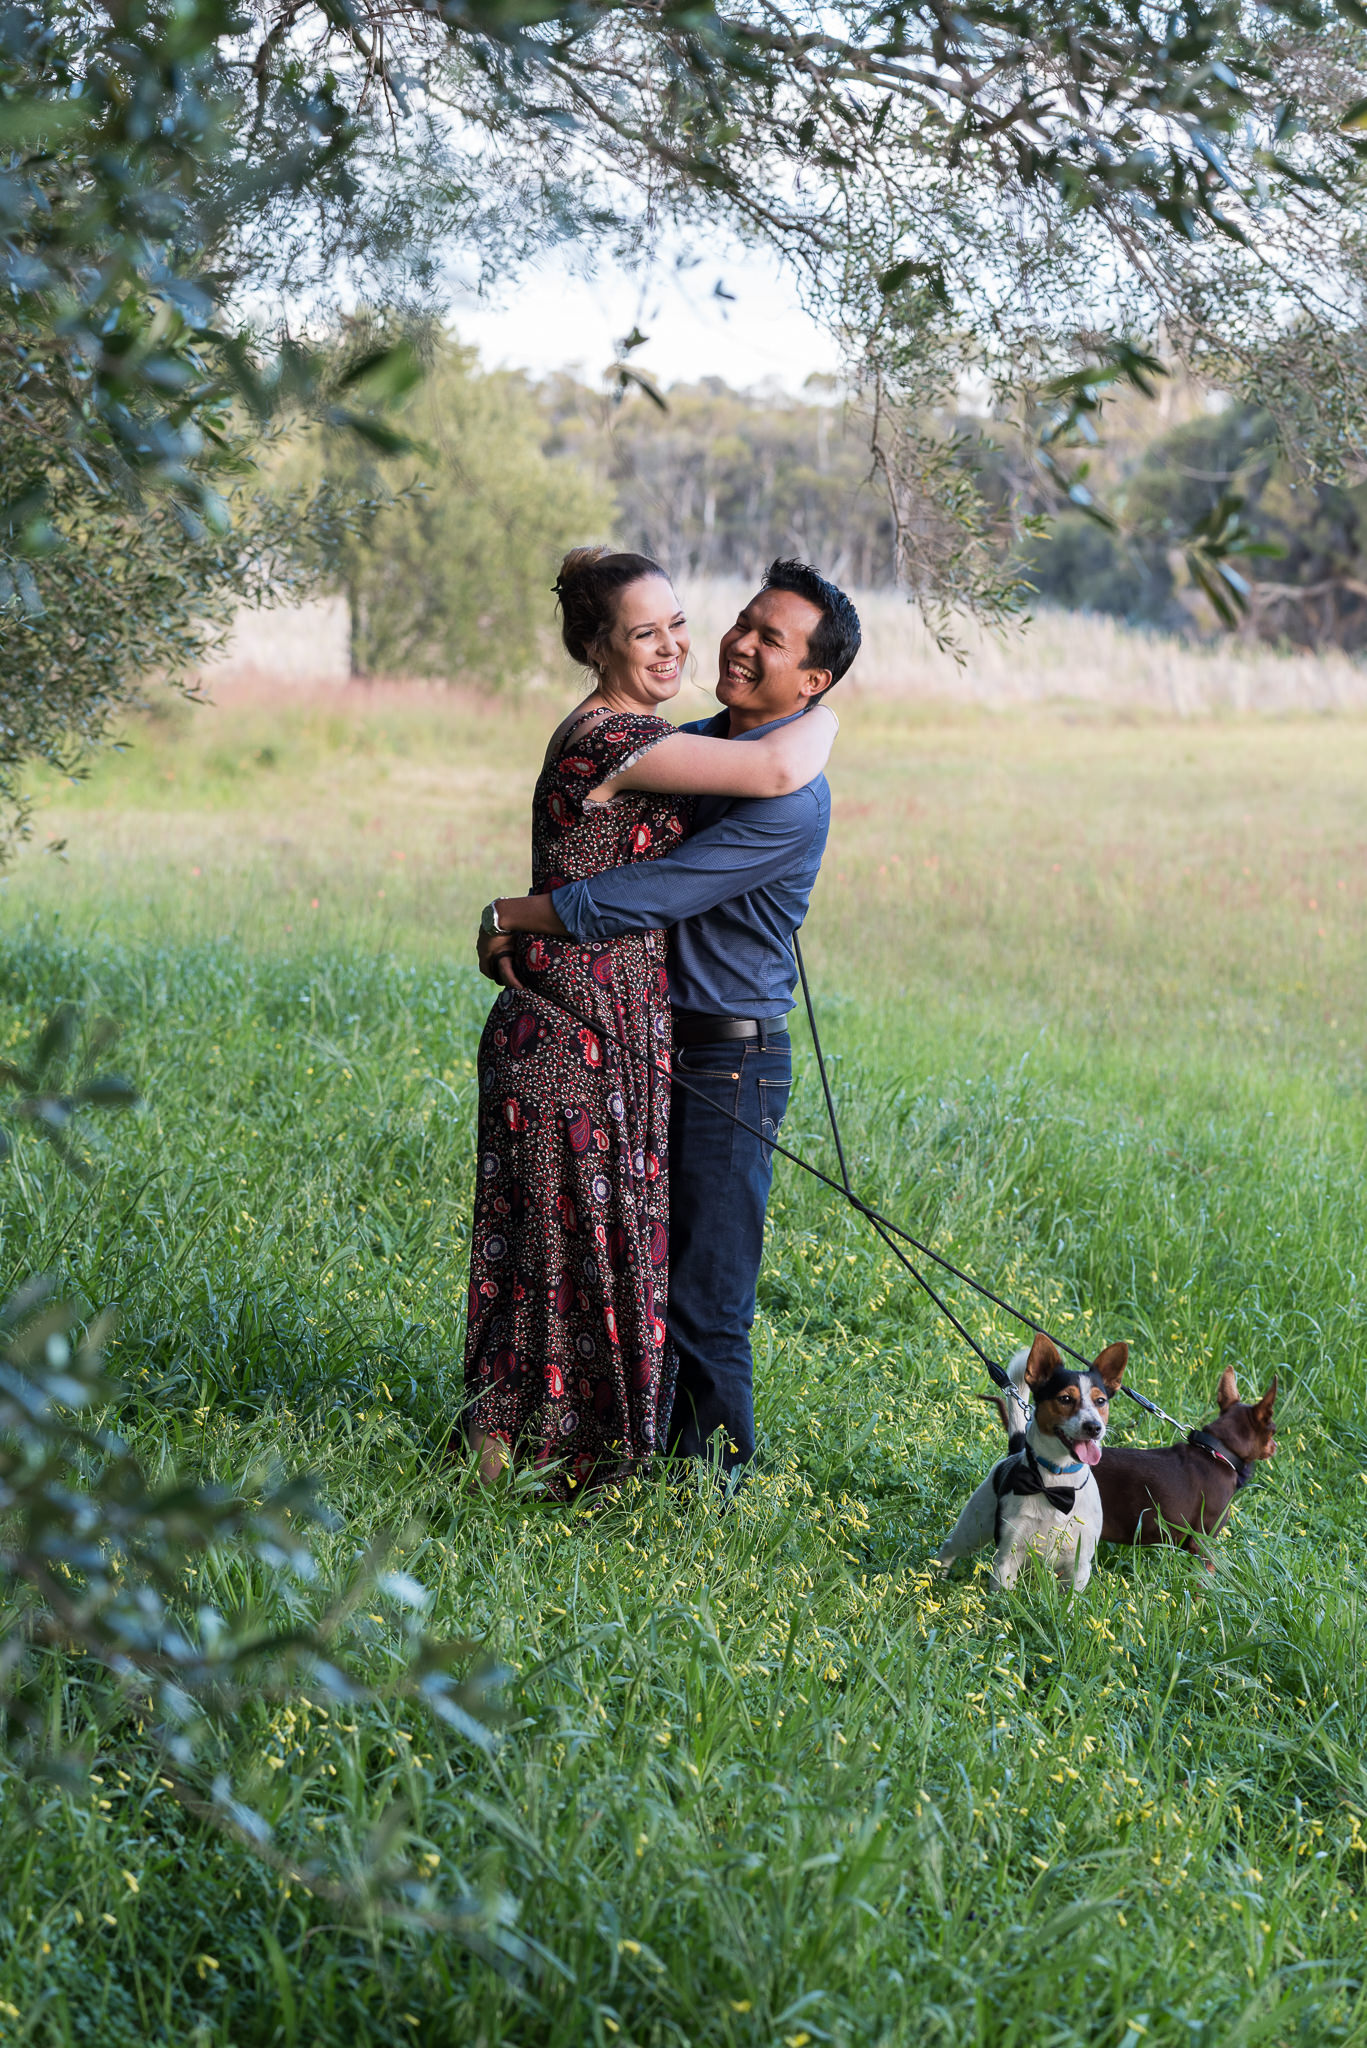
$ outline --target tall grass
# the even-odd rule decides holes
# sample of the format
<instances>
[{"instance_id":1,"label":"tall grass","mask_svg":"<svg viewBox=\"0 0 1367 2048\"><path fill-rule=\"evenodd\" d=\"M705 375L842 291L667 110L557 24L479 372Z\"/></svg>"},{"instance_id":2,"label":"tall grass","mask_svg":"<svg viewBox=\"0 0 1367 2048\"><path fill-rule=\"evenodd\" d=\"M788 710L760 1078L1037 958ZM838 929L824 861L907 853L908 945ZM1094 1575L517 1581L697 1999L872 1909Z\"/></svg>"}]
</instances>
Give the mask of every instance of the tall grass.
<instances>
[{"instance_id":1,"label":"tall grass","mask_svg":"<svg viewBox=\"0 0 1367 2048\"><path fill-rule=\"evenodd\" d=\"M1051 702L1090 704L1187 720L1224 712L1272 714L1360 711L1367 706L1367 665L1334 649L1317 654L1217 636L1187 640L1126 625L1112 618L1041 607L1028 629L999 636L981 631L966 619L955 622L953 647L940 648L903 594L883 588L853 591L864 633L860 659L841 695L890 694L934 701L1006 707ZM274 693L293 684L346 684L350 665L347 607L339 597L273 612L243 612L223 656L205 674L209 689L232 693L245 686ZM738 580L700 579L682 586L700 672L709 678L715 645L753 589ZM567 671L549 628L543 643L543 671L559 685Z\"/></svg>"},{"instance_id":2,"label":"tall grass","mask_svg":"<svg viewBox=\"0 0 1367 2048\"><path fill-rule=\"evenodd\" d=\"M0 2039L38 2042L708 2044L1319 2043L1366 2040L1367 1783L1363 1669L1363 1197L1361 728L1075 724L856 706L842 737L834 837L809 942L854 1177L897 1217L1084 1345L1129 1337L1135 1383L1194 1424L1227 1363L1247 1389L1281 1376L1276 1481L1244 1492L1211 1574L1186 1557L1112 1551L1071 1606L1042 1575L1007 1600L970 1570L941 1585L926 1560L1000 1443L974 1364L855 1217L790 1168L779 1169L756 1335L762 1464L732 1509L652 1483L575 1512L471 1493L442 1455L457 1409L476 1039L488 992L467 964L472 907L522 872L522 802L537 720L413 697L359 712L254 710L140 731L136 753L63 805L69 868L32 856L11 886L0 980L0 1036L17 1045L60 996L88 1000L124 1020L120 1055L151 1107L108 1136L107 1178L94 1199L27 1147L0 1187L0 1248L8 1276L43 1265L122 1316L113 1362L132 1390L120 1423L154 1456L217 1472L269 1453L314 1470L339 1516L338 1562L385 1528L433 1597L433 1627L475 1635L512 1670L492 1758L412 1709L322 1713L264 1701L226 1730L221 1762L293 1847L325 1839L342 1860L402 1801L438 1907L466 1881L507 1902L542 1961L503 1971L421 1926L347 1919L186 1817L155 1778L133 1722L105 1729L84 1793L6 1783L0 1793ZM53 1726L105 1728L106 1698L76 1666L52 1666ZM820 1090L801 1036L788 1142L826 1158ZM957 1288L954 1301L1000 1356L1016 1333ZM220 1558L202 1592L231 1600L243 1567ZM370 1655L382 1670L395 1621L377 1607Z\"/></svg>"}]
</instances>

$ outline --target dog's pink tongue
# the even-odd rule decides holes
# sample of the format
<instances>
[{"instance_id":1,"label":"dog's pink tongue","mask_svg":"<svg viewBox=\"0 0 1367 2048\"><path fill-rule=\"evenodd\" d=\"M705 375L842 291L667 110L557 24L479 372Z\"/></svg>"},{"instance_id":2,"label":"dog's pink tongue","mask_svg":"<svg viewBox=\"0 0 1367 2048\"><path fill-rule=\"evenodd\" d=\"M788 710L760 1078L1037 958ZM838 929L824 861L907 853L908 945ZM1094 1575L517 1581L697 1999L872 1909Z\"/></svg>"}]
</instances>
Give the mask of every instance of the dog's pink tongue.
<instances>
[{"instance_id":1,"label":"dog's pink tongue","mask_svg":"<svg viewBox=\"0 0 1367 2048\"><path fill-rule=\"evenodd\" d=\"M1088 1440L1082 1440L1077 1443L1075 1447L1082 1461L1090 1467L1094 1467L1099 1464L1102 1453L1102 1447L1099 1442Z\"/></svg>"}]
</instances>

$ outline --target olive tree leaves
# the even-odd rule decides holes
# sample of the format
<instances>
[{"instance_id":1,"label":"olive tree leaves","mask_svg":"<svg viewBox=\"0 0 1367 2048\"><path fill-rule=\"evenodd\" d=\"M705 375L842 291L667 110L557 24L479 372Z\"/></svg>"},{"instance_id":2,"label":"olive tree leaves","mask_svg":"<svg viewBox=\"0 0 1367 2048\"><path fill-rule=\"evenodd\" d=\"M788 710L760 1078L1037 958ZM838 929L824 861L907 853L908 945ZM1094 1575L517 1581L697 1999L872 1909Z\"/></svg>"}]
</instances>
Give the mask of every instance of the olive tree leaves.
<instances>
[{"instance_id":1,"label":"olive tree leaves","mask_svg":"<svg viewBox=\"0 0 1367 2048\"><path fill-rule=\"evenodd\" d=\"M71 771L149 674L180 681L199 665L239 608L308 589L371 507L342 501L331 486L283 499L257 487L257 452L285 421L322 415L388 452L403 445L384 413L417 365L398 343L353 371L354 390L336 391L334 356L257 330L238 305L253 224L264 242L280 208L348 204L356 189L347 165L359 131L327 68L282 61L271 83L269 118L259 122L237 60L244 22L223 0L18 1L0 14L0 604L0 850L28 828L23 766L35 758Z\"/></svg>"},{"instance_id":2,"label":"olive tree leaves","mask_svg":"<svg viewBox=\"0 0 1367 2048\"><path fill-rule=\"evenodd\" d=\"M197 1819L223 1832L282 1876L341 1908L410 1921L456 1938L506 1969L535 1960L507 1898L478 1896L453 1873L440 1884L409 1846L410 1818L395 1804L377 1820L369 1840L343 1852L283 1839L248 1787L233 1781L231 1732L242 1714L290 1701L345 1718L373 1709L403 1713L443 1730L457 1747L493 1750L502 1674L471 1641L428 1634L429 1593L406 1571L393 1568L386 1540L350 1552L350 1563L325 1562L319 1553L341 1526L306 1479L263 1467L211 1482L142 1456L114 1422L129 1390L105 1372L100 1355L113 1325L35 1279L0 1309L0 1774L86 1794L93 1753L116 1739L152 1750L163 1786ZM388 1611L387 1649L377 1658L370 1607ZM65 1708L54 1714L54 1671Z\"/></svg>"},{"instance_id":3,"label":"olive tree leaves","mask_svg":"<svg viewBox=\"0 0 1367 2048\"><path fill-rule=\"evenodd\" d=\"M129 1110L139 1105L141 1095L130 1080L100 1064L121 1033L117 1022L106 1016L97 1016L83 1033L81 1009L71 1001L58 1004L38 1034L32 1053L26 1064L0 1058L0 1088L8 1092L0 1098L0 1162L8 1159L14 1147L4 1124L29 1131L45 1141L70 1171L84 1181L93 1177L94 1167L82 1139L84 1122L89 1113Z\"/></svg>"},{"instance_id":4,"label":"olive tree leaves","mask_svg":"<svg viewBox=\"0 0 1367 2048\"><path fill-rule=\"evenodd\" d=\"M135 1745L186 1812L229 1837L281 1875L343 1910L406 1920L452 1936L506 1970L537 1960L517 1932L511 1899L477 1894L452 1873L439 1884L413 1843L411 1817L397 1795L378 1816L369 1839L342 1852L284 1837L237 1764L240 1720L306 1704L316 1715L399 1714L487 1754L496 1746L502 1673L471 1640L432 1632L430 1593L397 1559L394 1531L357 1543L308 1479L266 1462L215 1476L177 1466L147 1401L107 1371L103 1359L117 1319L60 1294L52 1277L37 1275L0 1306L0 1774L22 1798L33 1784L87 1796L92 1759L105 1745ZM3 1121L41 1137L82 1181L94 1177L82 1130L89 1114L133 1108L141 1100L134 1083L105 1065L120 1027L67 1001L55 1006L25 1060L0 1060Z\"/></svg>"},{"instance_id":5,"label":"olive tree leaves","mask_svg":"<svg viewBox=\"0 0 1367 2048\"><path fill-rule=\"evenodd\" d=\"M1099 443L1098 418L1107 393L1126 384L1146 397L1154 396L1157 380L1169 374L1161 361L1151 353L1122 339L1100 360L1049 382L1042 395L1053 408L1046 424L1032 439L1038 468L1063 502L1113 533L1122 531L1122 517L1089 491L1087 460L1068 466L1063 452ZM1244 517L1245 497L1236 489L1228 489L1209 510L1193 520L1186 532L1172 535L1194 584L1203 592L1221 623L1231 628L1239 623L1250 598L1249 583L1236 565L1238 559L1277 558L1284 550L1251 531Z\"/></svg>"}]
</instances>

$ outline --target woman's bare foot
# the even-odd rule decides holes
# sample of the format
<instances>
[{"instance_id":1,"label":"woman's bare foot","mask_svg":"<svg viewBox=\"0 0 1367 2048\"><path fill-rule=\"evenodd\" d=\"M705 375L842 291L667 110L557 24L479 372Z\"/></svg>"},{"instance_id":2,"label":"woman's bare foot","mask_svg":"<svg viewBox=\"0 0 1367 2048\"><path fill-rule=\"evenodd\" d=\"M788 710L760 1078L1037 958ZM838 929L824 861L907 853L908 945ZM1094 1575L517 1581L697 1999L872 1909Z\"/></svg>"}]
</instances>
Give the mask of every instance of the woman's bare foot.
<instances>
[{"instance_id":1,"label":"woman's bare foot","mask_svg":"<svg viewBox=\"0 0 1367 2048\"><path fill-rule=\"evenodd\" d=\"M471 1447L477 1458L477 1477L482 1486L491 1487L497 1484L509 1469L511 1461L508 1446L500 1436L479 1432L471 1437Z\"/></svg>"}]
</instances>

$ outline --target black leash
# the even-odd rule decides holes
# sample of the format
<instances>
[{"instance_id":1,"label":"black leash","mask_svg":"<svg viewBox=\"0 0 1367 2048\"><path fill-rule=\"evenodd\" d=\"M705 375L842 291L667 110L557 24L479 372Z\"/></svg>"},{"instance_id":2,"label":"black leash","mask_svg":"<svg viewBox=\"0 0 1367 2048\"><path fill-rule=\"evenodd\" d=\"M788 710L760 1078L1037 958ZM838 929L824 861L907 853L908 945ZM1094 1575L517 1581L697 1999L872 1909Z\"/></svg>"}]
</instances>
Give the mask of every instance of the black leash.
<instances>
[{"instance_id":1,"label":"black leash","mask_svg":"<svg viewBox=\"0 0 1367 2048\"><path fill-rule=\"evenodd\" d=\"M983 1363L995 1384L1011 1393L1024 1409L1026 1404L1004 1370L988 1356L887 1234L889 1229L1029 1329L1041 1331L1062 1352L1084 1367L1090 1367L1091 1361L1029 1317L943 1257L892 1225L859 1199L851 1186L835 1105L824 1058L799 936L795 930L792 941L812 1040L843 1183L842 1192L858 1211L867 1217L879 1235ZM1161 1418L1180 1433L1186 1427L1157 1405L1122 1382L1120 1391L1146 1411ZM805 1161L797 1161L804 1169L822 1179Z\"/></svg>"},{"instance_id":2,"label":"black leash","mask_svg":"<svg viewBox=\"0 0 1367 2048\"><path fill-rule=\"evenodd\" d=\"M793 947L800 978L809 1025L843 1185L842 1191L850 1203L870 1221L877 1234L983 1364L994 1383L1014 1396L1024 1411L1026 1404L1002 1367L990 1357L894 1241L885 1222L856 1197L851 1183L833 1096L822 1048L802 951L796 930L793 935Z\"/></svg>"},{"instance_id":3,"label":"black leash","mask_svg":"<svg viewBox=\"0 0 1367 2048\"><path fill-rule=\"evenodd\" d=\"M842 1179L840 1186L796 1155L777 1145L772 1148L839 1193L865 1218L983 1364L996 1385L1008 1392L1028 1416L1028 1403L1003 1370L987 1354L888 1234L897 1235L1026 1327L1038 1331L1042 1326L930 1248L920 1243L863 1202L853 1190L800 942L796 930L792 940L815 1054ZM1122 1382L1120 1391L1148 1413L1163 1420L1183 1437L1233 1468L1238 1492L1253 1479L1253 1468L1205 1430L1189 1430L1156 1403ZM1046 1484L1022 1439L1012 1436L1011 1452L1019 1441L1033 1471L1026 1479L1021 1459L1012 1469L1009 1458L996 1472L1014 1475L993 1484L1000 1498L1003 1489L1017 1494L1042 1492L1056 1507L1071 1509L1076 1495ZM1086 1368L1089 1359L1045 1330L1058 1349ZM1296 1507L1294 1498L1262 1476L1257 1483Z\"/></svg>"}]
</instances>

